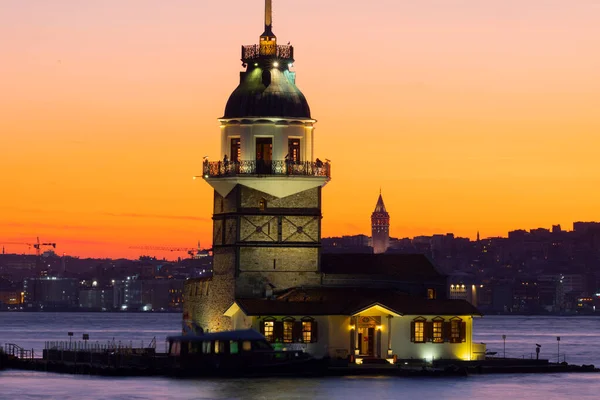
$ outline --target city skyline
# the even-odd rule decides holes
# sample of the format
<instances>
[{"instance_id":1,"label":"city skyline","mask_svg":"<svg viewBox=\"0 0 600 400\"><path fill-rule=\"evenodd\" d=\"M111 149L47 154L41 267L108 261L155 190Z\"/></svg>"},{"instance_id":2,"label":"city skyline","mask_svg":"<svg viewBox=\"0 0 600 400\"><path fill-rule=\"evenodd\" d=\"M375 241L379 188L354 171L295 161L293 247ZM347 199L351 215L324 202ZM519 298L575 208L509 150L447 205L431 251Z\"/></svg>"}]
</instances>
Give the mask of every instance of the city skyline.
<instances>
[{"instance_id":1,"label":"city skyline","mask_svg":"<svg viewBox=\"0 0 600 400\"><path fill-rule=\"evenodd\" d=\"M282 44L291 41L295 48L298 80L316 119L316 157L332 159L333 181L325 187L323 206L323 237L369 233L369 217L380 185L391 217L390 235L398 238L449 232L473 239L479 230L485 236L501 236L518 227L570 226L575 221L598 220L595 205L600 203L598 163L594 156L600 122L594 113L600 91L596 73L600 57L594 50L600 35L594 17L600 10L592 1L570 2L529 2L526 6L515 1L480 4L469 2L458 8L438 0L417 4L384 1L379 8L351 1L342 9L329 2L275 1L274 30ZM203 155L217 160L218 118L223 115L223 104L236 85L236 75L240 70L239 45L257 43L260 32L260 1L215 4L144 2L87 2L84 6L74 1L28 4L8 0L0 6L0 33L13 39L0 45L8 61L0 73L9 95L0 99L0 106L7 113L0 121L6 152L0 161L7 195L0 198L0 242L31 241L36 237L59 244L56 252L77 256L134 256L140 253L128 246L157 245L194 247L197 240L211 246L211 189L190 178L201 173ZM350 26L369 26L368 33ZM239 12L227 12L233 3ZM227 15L226 24L215 16ZM375 73L380 66L390 71Z\"/></svg>"}]
</instances>

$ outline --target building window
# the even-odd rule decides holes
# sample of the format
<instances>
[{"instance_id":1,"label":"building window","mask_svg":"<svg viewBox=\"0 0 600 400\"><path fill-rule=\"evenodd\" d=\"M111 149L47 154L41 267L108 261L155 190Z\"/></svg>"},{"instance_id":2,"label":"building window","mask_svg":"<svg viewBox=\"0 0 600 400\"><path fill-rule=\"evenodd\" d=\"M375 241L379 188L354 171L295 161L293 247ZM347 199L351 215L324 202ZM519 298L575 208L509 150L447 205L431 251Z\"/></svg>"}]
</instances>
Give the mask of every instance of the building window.
<instances>
[{"instance_id":1,"label":"building window","mask_svg":"<svg viewBox=\"0 0 600 400\"><path fill-rule=\"evenodd\" d=\"M288 139L288 157L289 161L296 163L299 163L301 159L300 158L300 139Z\"/></svg>"},{"instance_id":2,"label":"building window","mask_svg":"<svg viewBox=\"0 0 600 400\"><path fill-rule=\"evenodd\" d=\"M434 319L432 324L433 341L435 343L442 343L444 342L443 333L443 319Z\"/></svg>"},{"instance_id":3,"label":"building window","mask_svg":"<svg viewBox=\"0 0 600 400\"><path fill-rule=\"evenodd\" d=\"M423 343L427 341L427 326L426 319L422 317L419 317L412 321L411 322L411 341L415 343Z\"/></svg>"},{"instance_id":4,"label":"building window","mask_svg":"<svg viewBox=\"0 0 600 400\"><path fill-rule=\"evenodd\" d=\"M308 343L312 342L312 332L313 322L311 321L302 321L302 340L304 343Z\"/></svg>"},{"instance_id":5,"label":"building window","mask_svg":"<svg viewBox=\"0 0 600 400\"><path fill-rule=\"evenodd\" d=\"M240 138L233 138L231 139L230 156L231 162L239 162L241 158L241 143Z\"/></svg>"},{"instance_id":6,"label":"building window","mask_svg":"<svg viewBox=\"0 0 600 400\"><path fill-rule=\"evenodd\" d=\"M264 333L263 333L267 341L267 342L271 343L274 342L274 321L264 321L263 324L264 329Z\"/></svg>"},{"instance_id":7,"label":"building window","mask_svg":"<svg viewBox=\"0 0 600 400\"><path fill-rule=\"evenodd\" d=\"M425 340L425 322L423 321L416 321L415 324L415 342L424 342Z\"/></svg>"},{"instance_id":8,"label":"building window","mask_svg":"<svg viewBox=\"0 0 600 400\"><path fill-rule=\"evenodd\" d=\"M252 349L252 342L248 341L243 341L242 344L242 350L245 351L251 351Z\"/></svg>"},{"instance_id":9,"label":"building window","mask_svg":"<svg viewBox=\"0 0 600 400\"><path fill-rule=\"evenodd\" d=\"M294 321L292 320L284 320L283 323L283 342L286 343L292 343L293 341L293 333Z\"/></svg>"},{"instance_id":10,"label":"building window","mask_svg":"<svg viewBox=\"0 0 600 400\"><path fill-rule=\"evenodd\" d=\"M459 319L455 319L451 320L451 332L450 341L453 343L457 343L461 342L461 322L463 322Z\"/></svg>"},{"instance_id":11,"label":"building window","mask_svg":"<svg viewBox=\"0 0 600 400\"><path fill-rule=\"evenodd\" d=\"M259 207L260 211L265 211L267 204L267 203L266 199L262 198L259 201Z\"/></svg>"},{"instance_id":12,"label":"building window","mask_svg":"<svg viewBox=\"0 0 600 400\"><path fill-rule=\"evenodd\" d=\"M210 354L211 352L211 342L209 341L205 342L202 342L202 353L206 354Z\"/></svg>"},{"instance_id":13,"label":"building window","mask_svg":"<svg viewBox=\"0 0 600 400\"><path fill-rule=\"evenodd\" d=\"M239 352L239 345L237 341L230 341L230 354L238 354Z\"/></svg>"},{"instance_id":14,"label":"building window","mask_svg":"<svg viewBox=\"0 0 600 400\"><path fill-rule=\"evenodd\" d=\"M428 289L427 290L427 298L430 299L435 299L436 297L435 289L430 288Z\"/></svg>"}]
</instances>

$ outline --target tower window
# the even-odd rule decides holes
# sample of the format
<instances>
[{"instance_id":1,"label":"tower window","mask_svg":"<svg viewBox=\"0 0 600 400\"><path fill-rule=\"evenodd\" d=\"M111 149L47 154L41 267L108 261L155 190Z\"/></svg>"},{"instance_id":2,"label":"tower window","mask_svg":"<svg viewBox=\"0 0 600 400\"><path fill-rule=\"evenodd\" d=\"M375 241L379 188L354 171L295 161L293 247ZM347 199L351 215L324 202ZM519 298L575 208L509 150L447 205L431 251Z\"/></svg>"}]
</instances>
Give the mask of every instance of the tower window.
<instances>
[{"instance_id":1,"label":"tower window","mask_svg":"<svg viewBox=\"0 0 600 400\"><path fill-rule=\"evenodd\" d=\"M296 163L300 162L300 156L301 158L300 149L300 139L289 139L288 142L288 157L289 161Z\"/></svg>"},{"instance_id":2,"label":"tower window","mask_svg":"<svg viewBox=\"0 0 600 400\"><path fill-rule=\"evenodd\" d=\"M230 158L231 162L239 162L241 158L241 142L240 138L232 138L231 141L230 154Z\"/></svg>"}]
</instances>

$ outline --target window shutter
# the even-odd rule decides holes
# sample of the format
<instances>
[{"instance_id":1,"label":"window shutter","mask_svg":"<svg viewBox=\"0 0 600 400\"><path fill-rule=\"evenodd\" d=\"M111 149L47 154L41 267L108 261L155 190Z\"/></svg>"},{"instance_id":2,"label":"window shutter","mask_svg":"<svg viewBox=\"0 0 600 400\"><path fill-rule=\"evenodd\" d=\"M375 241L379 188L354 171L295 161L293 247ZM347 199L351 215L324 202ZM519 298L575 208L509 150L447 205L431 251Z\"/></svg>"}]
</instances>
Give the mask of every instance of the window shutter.
<instances>
[{"instance_id":1,"label":"window shutter","mask_svg":"<svg viewBox=\"0 0 600 400\"><path fill-rule=\"evenodd\" d=\"M444 342L451 342L451 322L443 322L442 331L442 335Z\"/></svg>"},{"instance_id":2,"label":"window shutter","mask_svg":"<svg viewBox=\"0 0 600 400\"><path fill-rule=\"evenodd\" d=\"M264 335L265 333L265 321L259 321L260 331L260 333Z\"/></svg>"},{"instance_id":3,"label":"window shutter","mask_svg":"<svg viewBox=\"0 0 600 400\"><path fill-rule=\"evenodd\" d=\"M300 321L295 321L293 327L292 337L292 341L295 343L302 342L302 322Z\"/></svg>"},{"instance_id":4,"label":"window shutter","mask_svg":"<svg viewBox=\"0 0 600 400\"><path fill-rule=\"evenodd\" d=\"M274 342L283 342L283 321L275 321L274 323L274 327L273 331L274 335Z\"/></svg>"},{"instance_id":5,"label":"window shutter","mask_svg":"<svg viewBox=\"0 0 600 400\"><path fill-rule=\"evenodd\" d=\"M415 342L415 321L411 321L410 328L410 334L411 342Z\"/></svg>"},{"instance_id":6,"label":"window shutter","mask_svg":"<svg viewBox=\"0 0 600 400\"><path fill-rule=\"evenodd\" d=\"M424 326L425 330L424 339L425 342L432 342L433 340L433 322L429 321L430 322L425 322Z\"/></svg>"},{"instance_id":7,"label":"window shutter","mask_svg":"<svg viewBox=\"0 0 600 400\"><path fill-rule=\"evenodd\" d=\"M318 342L318 325L317 321L312 321L311 327L312 329L311 338L311 342L314 343Z\"/></svg>"},{"instance_id":8,"label":"window shutter","mask_svg":"<svg viewBox=\"0 0 600 400\"><path fill-rule=\"evenodd\" d=\"M460 335L460 340L461 342L465 342L466 340L466 322L463 321L461 324Z\"/></svg>"}]
</instances>

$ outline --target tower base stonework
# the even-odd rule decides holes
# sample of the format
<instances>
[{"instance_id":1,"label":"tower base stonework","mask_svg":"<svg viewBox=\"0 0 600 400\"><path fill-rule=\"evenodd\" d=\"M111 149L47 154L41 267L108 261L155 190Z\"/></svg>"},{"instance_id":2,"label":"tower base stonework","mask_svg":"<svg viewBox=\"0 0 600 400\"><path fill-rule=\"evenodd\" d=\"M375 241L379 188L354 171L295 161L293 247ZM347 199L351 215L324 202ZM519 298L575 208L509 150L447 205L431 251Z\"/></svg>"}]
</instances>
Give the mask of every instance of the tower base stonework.
<instances>
[{"instance_id":1,"label":"tower base stonework","mask_svg":"<svg viewBox=\"0 0 600 400\"><path fill-rule=\"evenodd\" d=\"M206 332L212 332L232 329L231 319L223 315L226 309L234 303L235 283L235 250L231 248L216 249L214 253L213 272L213 277L188 279L184 285L184 298L183 315L184 323L190 325L195 324L200 327Z\"/></svg>"}]
</instances>

